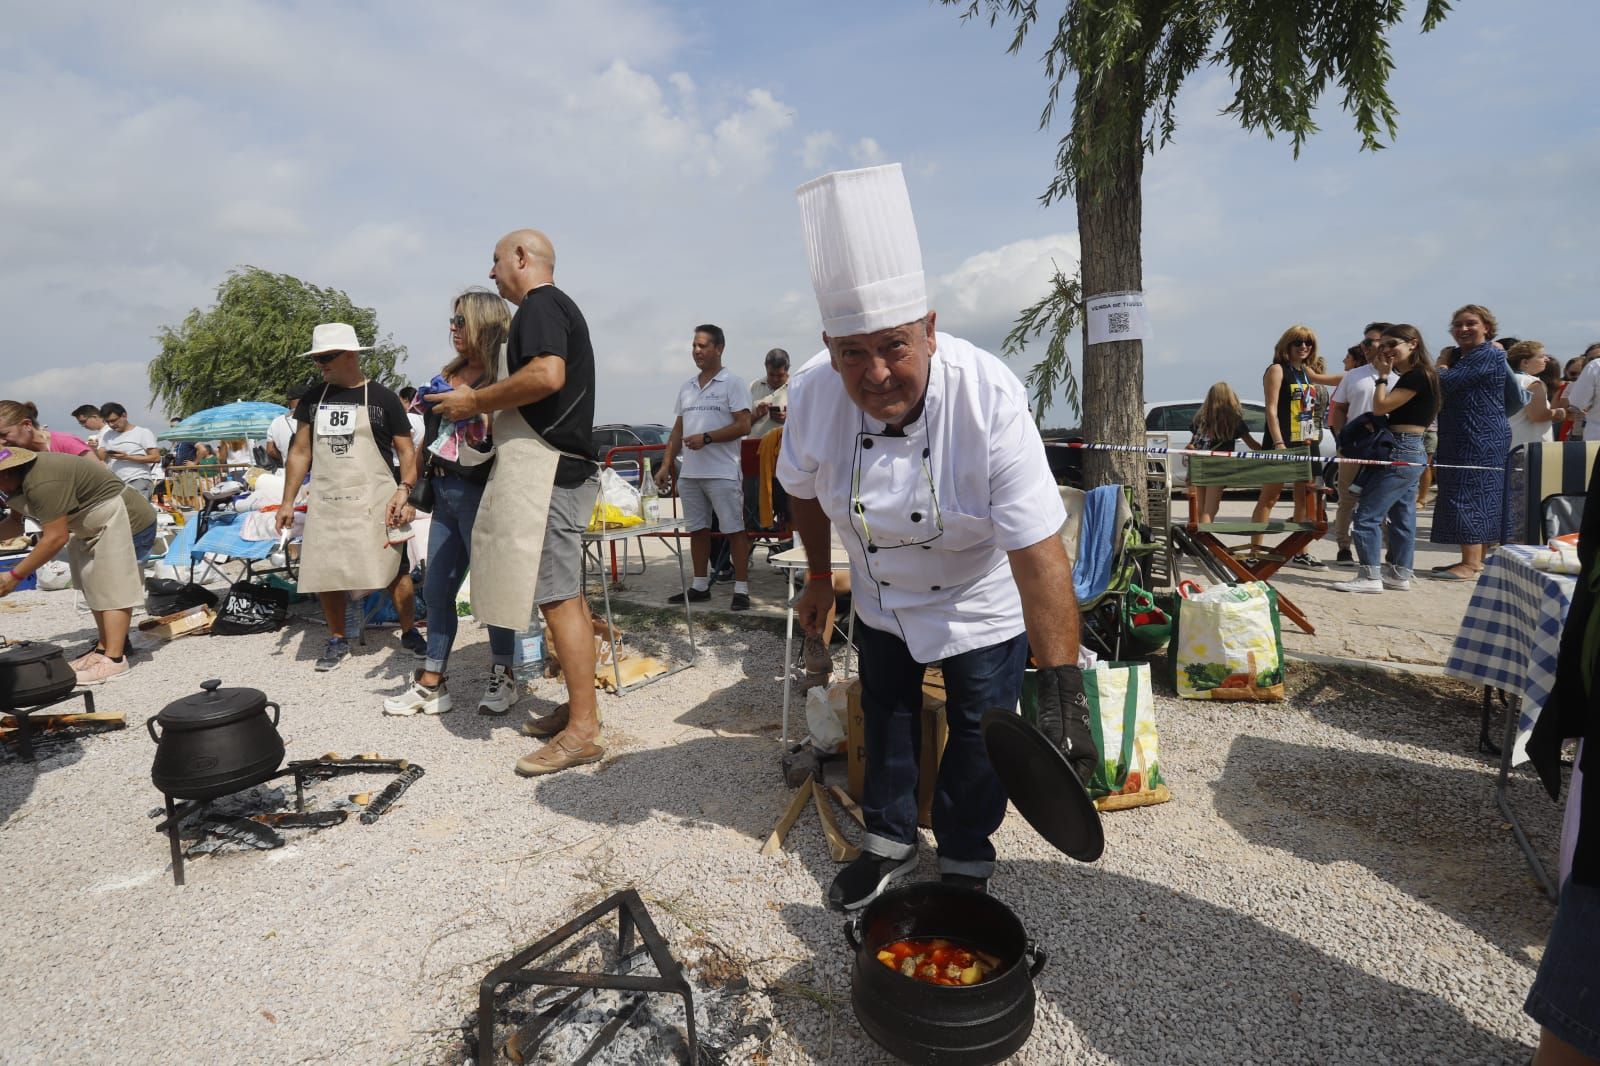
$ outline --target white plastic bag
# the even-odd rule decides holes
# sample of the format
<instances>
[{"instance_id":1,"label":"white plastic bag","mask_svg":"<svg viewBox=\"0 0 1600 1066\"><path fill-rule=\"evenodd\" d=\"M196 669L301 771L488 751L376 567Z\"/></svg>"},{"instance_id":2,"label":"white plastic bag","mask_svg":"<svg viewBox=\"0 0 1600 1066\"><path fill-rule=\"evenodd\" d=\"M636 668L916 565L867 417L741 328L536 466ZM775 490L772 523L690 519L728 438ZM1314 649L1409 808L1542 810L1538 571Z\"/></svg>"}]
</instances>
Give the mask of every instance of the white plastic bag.
<instances>
[{"instance_id":1,"label":"white plastic bag","mask_svg":"<svg viewBox=\"0 0 1600 1066\"><path fill-rule=\"evenodd\" d=\"M590 529L639 524L642 520L640 490L624 481L614 468L604 467L601 473L600 484L590 522Z\"/></svg>"},{"instance_id":2,"label":"white plastic bag","mask_svg":"<svg viewBox=\"0 0 1600 1066\"><path fill-rule=\"evenodd\" d=\"M806 719L813 746L817 751L824 753L835 753L843 751L846 743L846 729L845 722L848 711L848 681L839 681L827 687L817 686L808 689L806 695Z\"/></svg>"}]
</instances>

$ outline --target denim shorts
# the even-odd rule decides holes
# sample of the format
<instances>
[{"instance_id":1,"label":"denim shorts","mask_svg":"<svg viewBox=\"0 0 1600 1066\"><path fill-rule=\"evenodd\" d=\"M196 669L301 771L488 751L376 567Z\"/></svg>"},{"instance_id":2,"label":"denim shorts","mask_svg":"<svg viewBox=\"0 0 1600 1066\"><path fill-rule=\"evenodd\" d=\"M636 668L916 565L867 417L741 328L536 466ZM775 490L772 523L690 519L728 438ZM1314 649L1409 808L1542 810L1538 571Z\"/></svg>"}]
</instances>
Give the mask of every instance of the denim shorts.
<instances>
[{"instance_id":1,"label":"denim shorts","mask_svg":"<svg viewBox=\"0 0 1600 1066\"><path fill-rule=\"evenodd\" d=\"M1588 1057L1600 1058L1600 886L1577 884L1569 879L1561 892L1557 913L1538 972L1525 1002L1524 1011L1550 1031Z\"/></svg>"}]
</instances>

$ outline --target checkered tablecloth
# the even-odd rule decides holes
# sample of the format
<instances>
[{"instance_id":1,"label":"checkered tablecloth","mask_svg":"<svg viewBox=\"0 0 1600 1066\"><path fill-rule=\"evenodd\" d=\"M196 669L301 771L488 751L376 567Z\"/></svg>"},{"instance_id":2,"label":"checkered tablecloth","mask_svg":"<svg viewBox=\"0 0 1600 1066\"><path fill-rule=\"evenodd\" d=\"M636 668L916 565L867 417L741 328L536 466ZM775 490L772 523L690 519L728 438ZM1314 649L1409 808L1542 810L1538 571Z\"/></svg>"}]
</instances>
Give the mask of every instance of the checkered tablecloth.
<instances>
[{"instance_id":1,"label":"checkered tablecloth","mask_svg":"<svg viewBox=\"0 0 1600 1066\"><path fill-rule=\"evenodd\" d=\"M1444 668L1446 675L1520 696L1520 714L1512 759L1513 766L1528 761L1525 747L1536 720L1553 687L1561 633L1576 584L1576 577L1537 570L1531 564L1535 554L1548 550L1541 547L1516 545L1500 547L1486 562Z\"/></svg>"}]
</instances>

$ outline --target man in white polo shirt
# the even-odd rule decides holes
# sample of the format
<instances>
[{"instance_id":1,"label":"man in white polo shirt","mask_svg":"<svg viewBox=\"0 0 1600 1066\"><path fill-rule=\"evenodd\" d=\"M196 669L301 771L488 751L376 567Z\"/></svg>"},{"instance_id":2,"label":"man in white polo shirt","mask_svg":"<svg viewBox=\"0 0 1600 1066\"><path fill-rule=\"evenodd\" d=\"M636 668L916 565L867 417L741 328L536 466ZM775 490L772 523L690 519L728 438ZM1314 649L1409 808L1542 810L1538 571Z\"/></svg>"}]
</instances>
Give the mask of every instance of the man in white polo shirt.
<instances>
[{"instance_id":1,"label":"man in white polo shirt","mask_svg":"<svg viewBox=\"0 0 1600 1066\"><path fill-rule=\"evenodd\" d=\"M1367 360L1374 352L1384 331L1391 326L1386 322L1371 322L1365 328L1361 348L1363 361L1352 369L1349 364L1354 358L1347 354L1346 373L1330 399L1329 426L1337 438L1345 425L1364 414L1372 413L1377 375ZM1356 565L1352 550L1351 526L1357 497L1351 491L1351 484L1361 468L1355 463L1340 463L1337 472L1338 496L1334 533L1338 547L1335 565L1352 567Z\"/></svg>"},{"instance_id":2,"label":"man in white polo shirt","mask_svg":"<svg viewBox=\"0 0 1600 1066\"><path fill-rule=\"evenodd\" d=\"M730 542L735 579L730 608L735 611L749 610L748 579L749 540L744 531L741 461L741 442L752 426L747 383L721 366L726 337L717 325L705 324L696 327L691 354L699 372L680 388L675 407L676 419L656 478L659 488L666 491L675 460L681 450L685 453L678 477L678 493L690 532L694 579L686 598L692 603L710 600L709 564L713 515ZM684 603L684 592L669 597L669 603Z\"/></svg>"}]
</instances>

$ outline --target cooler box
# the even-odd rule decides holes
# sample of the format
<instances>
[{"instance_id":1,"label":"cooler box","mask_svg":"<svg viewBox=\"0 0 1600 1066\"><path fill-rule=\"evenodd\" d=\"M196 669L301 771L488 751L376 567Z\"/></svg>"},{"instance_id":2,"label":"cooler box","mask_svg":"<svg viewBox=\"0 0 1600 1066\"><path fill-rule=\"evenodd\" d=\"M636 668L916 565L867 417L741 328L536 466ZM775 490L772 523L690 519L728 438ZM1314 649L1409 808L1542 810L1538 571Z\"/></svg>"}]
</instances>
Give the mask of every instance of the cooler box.
<instances>
[{"instance_id":1,"label":"cooler box","mask_svg":"<svg viewBox=\"0 0 1600 1066\"><path fill-rule=\"evenodd\" d=\"M0 557L0 571L9 571L18 563L26 557L27 552L10 556ZM17 591L29 590L37 588L37 574L32 574L20 580L17 586Z\"/></svg>"}]
</instances>

